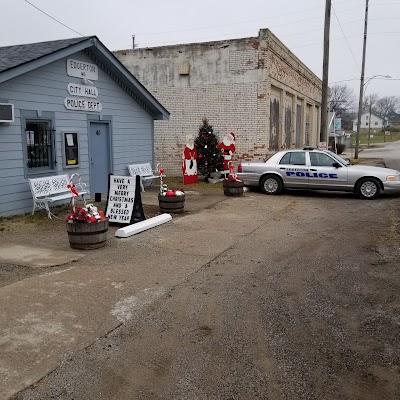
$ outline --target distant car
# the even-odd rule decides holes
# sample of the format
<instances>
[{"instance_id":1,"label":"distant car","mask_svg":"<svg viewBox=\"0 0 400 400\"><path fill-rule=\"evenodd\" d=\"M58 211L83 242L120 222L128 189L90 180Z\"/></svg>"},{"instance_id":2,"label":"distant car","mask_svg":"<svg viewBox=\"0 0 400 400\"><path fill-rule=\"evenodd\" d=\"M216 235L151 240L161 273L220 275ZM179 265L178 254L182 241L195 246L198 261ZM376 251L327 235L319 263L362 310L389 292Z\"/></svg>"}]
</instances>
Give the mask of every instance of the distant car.
<instances>
[{"instance_id":1,"label":"distant car","mask_svg":"<svg viewBox=\"0 0 400 400\"><path fill-rule=\"evenodd\" d=\"M344 191L357 193L363 199L375 199L383 192L400 192L400 172L388 168L359 165L351 165L349 161L342 158L329 150L320 150L307 147L303 149L294 149L277 152L264 162L241 163L238 167L238 177L243 180L246 186L258 186L263 193L271 195L279 194L283 188Z\"/></svg>"}]
</instances>

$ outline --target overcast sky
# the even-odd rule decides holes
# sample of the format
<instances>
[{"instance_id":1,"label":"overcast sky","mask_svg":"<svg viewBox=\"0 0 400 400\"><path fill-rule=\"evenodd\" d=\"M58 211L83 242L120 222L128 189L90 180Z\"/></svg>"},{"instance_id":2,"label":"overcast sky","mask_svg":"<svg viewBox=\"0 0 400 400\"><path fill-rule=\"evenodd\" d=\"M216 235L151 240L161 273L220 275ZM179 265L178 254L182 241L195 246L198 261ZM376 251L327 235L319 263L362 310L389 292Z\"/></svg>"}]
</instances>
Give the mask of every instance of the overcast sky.
<instances>
[{"instance_id":1,"label":"overcast sky","mask_svg":"<svg viewBox=\"0 0 400 400\"><path fill-rule=\"evenodd\" d=\"M139 47L147 47L181 43L209 41L244 37L257 36L259 28L268 28L318 76L322 77L323 36L325 0L254 0L250 1L228 0L184 0L150 1L115 0L28 0L33 4L64 24L83 35L96 35L111 50L131 48L133 34ZM373 79L366 88L366 93L378 93L380 97L393 95L400 96L400 0L370 0L366 70L366 79L375 75L390 75L394 80ZM332 0L333 5L331 27L330 65L329 82L345 81L354 90L358 97L361 67L365 4L365 0ZM75 37L79 35L51 19L23 0L0 0L2 7L2 20L0 26L0 46L19 44Z\"/></svg>"}]
</instances>

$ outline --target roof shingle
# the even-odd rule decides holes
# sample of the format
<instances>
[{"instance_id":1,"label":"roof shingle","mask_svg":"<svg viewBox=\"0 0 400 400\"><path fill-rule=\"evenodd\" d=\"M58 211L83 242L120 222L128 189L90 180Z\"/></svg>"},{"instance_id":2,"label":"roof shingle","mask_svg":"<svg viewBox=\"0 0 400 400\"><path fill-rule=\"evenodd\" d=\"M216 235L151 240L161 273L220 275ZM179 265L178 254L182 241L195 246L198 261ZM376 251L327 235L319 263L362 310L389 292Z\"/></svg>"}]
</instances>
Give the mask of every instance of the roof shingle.
<instances>
[{"instance_id":1,"label":"roof shingle","mask_svg":"<svg viewBox=\"0 0 400 400\"><path fill-rule=\"evenodd\" d=\"M92 37L83 37L79 38L76 38L28 44L0 47L0 73L45 56L91 38Z\"/></svg>"}]
</instances>

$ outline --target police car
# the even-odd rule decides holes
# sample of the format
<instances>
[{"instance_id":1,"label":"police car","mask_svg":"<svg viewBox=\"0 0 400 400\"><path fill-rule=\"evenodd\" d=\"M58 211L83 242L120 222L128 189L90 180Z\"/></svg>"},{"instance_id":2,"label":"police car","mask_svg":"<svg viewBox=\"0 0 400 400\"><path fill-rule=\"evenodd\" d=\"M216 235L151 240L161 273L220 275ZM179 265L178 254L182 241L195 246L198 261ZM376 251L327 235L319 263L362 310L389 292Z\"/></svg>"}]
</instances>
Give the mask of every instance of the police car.
<instances>
[{"instance_id":1,"label":"police car","mask_svg":"<svg viewBox=\"0 0 400 400\"><path fill-rule=\"evenodd\" d=\"M303 149L294 149L277 152L264 162L241 163L238 167L238 176L246 186L259 186L263 193L271 195L279 194L283 188L329 190L336 190L356 193L363 199L375 199L383 192L400 192L400 172L392 169L361 165L352 165L346 160L328 150L320 150L307 147Z\"/></svg>"}]
</instances>

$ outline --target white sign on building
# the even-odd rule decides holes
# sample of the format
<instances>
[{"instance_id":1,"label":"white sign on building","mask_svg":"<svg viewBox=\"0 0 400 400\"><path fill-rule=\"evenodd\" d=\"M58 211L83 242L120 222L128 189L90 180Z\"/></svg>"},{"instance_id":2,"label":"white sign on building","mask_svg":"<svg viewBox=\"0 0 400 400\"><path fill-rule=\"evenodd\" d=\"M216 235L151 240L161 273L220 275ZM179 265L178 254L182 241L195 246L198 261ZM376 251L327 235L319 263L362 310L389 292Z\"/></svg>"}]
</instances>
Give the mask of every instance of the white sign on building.
<instances>
[{"instance_id":1,"label":"white sign on building","mask_svg":"<svg viewBox=\"0 0 400 400\"><path fill-rule=\"evenodd\" d=\"M102 106L101 102L95 100L91 100L78 98L68 98L68 97L64 99L64 104L66 108L70 110L81 111L85 111L98 112L102 111Z\"/></svg>"},{"instance_id":2,"label":"white sign on building","mask_svg":"<svg viewBox=\"0 0 400 400\"><path fill-rule=\"evenodd\" d=\"M67 89L69 94L73 96L80 96L93 98L97 98L98 94L98 90L96 87L92 86L76 84L72 83L68 83L68 85Z\"/></svg>"},{"instance_id":3,"label":"white sign on building","mask_svg":"<svg viewBox=\"0 0 400 400\"><path fill-rule=\"evenodd\" d=\"M77 60L71 59L67 59L67 74L70 76L80 78L85 78L91 80L98 80L98 68L96 64L89 63Z\"/></svg>"}]
</instances>

